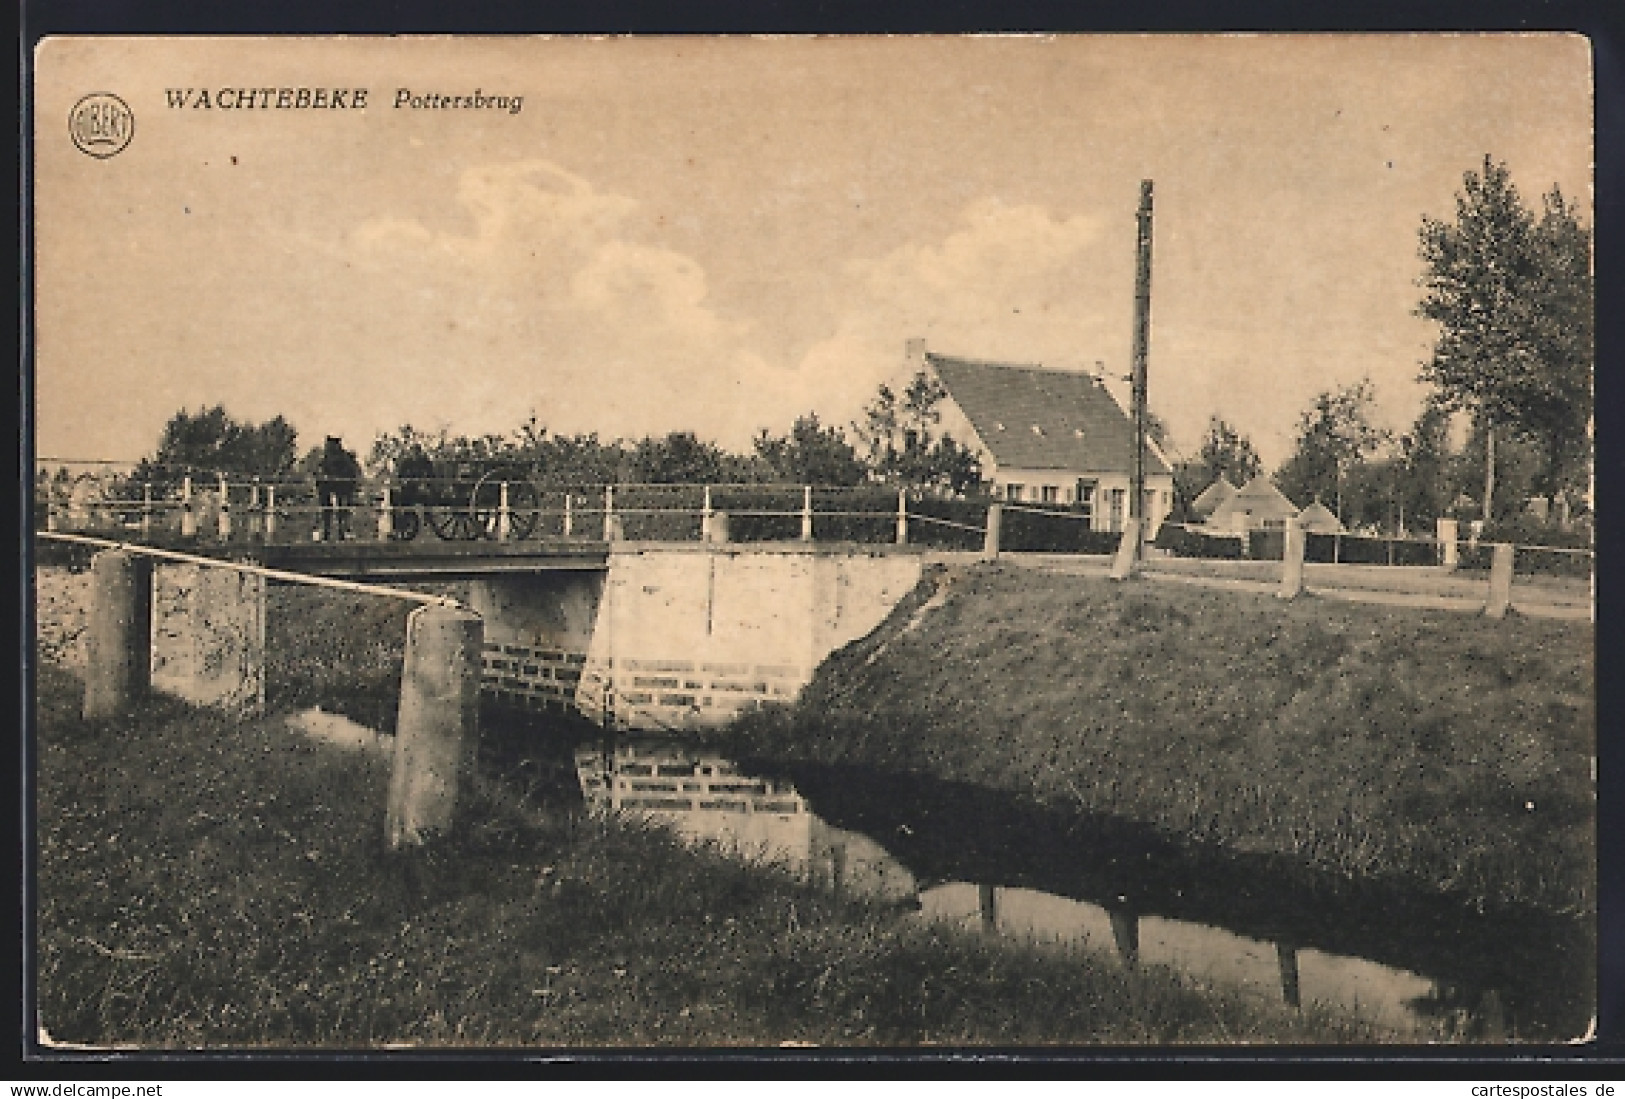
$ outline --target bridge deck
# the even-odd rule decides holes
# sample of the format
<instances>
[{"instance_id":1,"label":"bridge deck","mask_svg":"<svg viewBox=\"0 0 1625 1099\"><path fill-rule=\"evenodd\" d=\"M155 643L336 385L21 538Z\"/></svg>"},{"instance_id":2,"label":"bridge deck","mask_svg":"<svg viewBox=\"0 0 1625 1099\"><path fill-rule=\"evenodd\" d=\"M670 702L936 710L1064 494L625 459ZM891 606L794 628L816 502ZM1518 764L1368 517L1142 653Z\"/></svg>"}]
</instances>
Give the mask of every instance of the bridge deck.
<instances>
[{"instance_id":1,"label":"bridge deck","mask_svg":"<svg viewBox=\"0 0 1625 1099\"><path fill-rule=\"evenodd\" d=\"M512 543L475 542L459 543L434 541L389 543L354 541L260 546L253 555L269 567L335 577L466 577L507 572L530 573L541 571L602 571L608 568L609 547L606 542L583 540Z\"/></svg>"}]
</instances>

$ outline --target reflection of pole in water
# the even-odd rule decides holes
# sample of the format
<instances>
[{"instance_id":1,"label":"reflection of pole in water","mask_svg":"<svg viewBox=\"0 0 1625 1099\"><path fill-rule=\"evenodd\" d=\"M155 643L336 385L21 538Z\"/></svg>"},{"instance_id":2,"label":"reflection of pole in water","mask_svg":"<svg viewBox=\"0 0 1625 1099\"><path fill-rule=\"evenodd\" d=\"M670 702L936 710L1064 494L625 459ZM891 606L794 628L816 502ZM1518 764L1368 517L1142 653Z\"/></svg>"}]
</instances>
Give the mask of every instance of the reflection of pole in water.
<instances>
[{"instance_id":1,"label":"reflection of pole in water","mask_svg":"<svg viewBox=\"0 0 1625 1099\"><path fill-rule=\"evenodd\" d=\"M991 935L997 932L996 887L989 884L983 884L978 887L982 933Z\"/></svg>"},{"instance_id":2,"label":"reflection of pole in water","mask_svg":"<svg viewBox=\"0 0 1625 1099\"><path fill-rule=\"evenodd\" d=\"M1481 1022L1481 1035L1484 1041L1498 1042L1507 1040L1507 1032L1505 1014L1499 993L1494 989L1488 989L1481 995L1478 1005L1478 1012Z\"/></svg>"},{"instance_id":3,"label":"reflection of pole in water","mask_svg":"<svg viewBox=\"0 0 1625 1099\"><path fill-rule=\"evenodd\" d=\"M1277 942L1276 948L1284 1000L1287 1005L1296 1008L1301 1007L1301 998L1297 952L1295 947L1283 942Z\"/></svg>"},{"instance_id":4,"label":"reflection of pole in water","mask_svg":"<svg viewBox=\"0 0 1625 1099\"><path fill-rule=\"evenodd\" d=\"M1138 914L1128 907L1114 905L1108 909L1114 941L1119 952L1126 966L1133 968L1138 964Z\"/></svg>"}]
</instances>

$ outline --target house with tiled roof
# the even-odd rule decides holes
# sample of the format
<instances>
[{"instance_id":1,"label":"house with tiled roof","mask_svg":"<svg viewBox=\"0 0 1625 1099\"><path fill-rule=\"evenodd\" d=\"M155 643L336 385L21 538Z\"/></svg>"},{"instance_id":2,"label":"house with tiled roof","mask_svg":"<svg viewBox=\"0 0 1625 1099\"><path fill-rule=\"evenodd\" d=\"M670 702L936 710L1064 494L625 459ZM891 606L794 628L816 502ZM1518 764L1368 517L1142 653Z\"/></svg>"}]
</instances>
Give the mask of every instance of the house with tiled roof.
<instances>
[{"instance_id":1,"label":"house with tiled roof","mask_svg":"<svg viewBox=\"0 0 1625 1099\"><path fill-rule=\"evenodd\" d=\"M910 374L922 369L934 375L948 393L942 408L942 429L975 450L997 497L1005 502L1071 511L1087 516L1091 530L1121 531L1127 522L1134 456L1134 426L1130 416L1097 378L1085 372L955 357L928 352L923 340L908 341ZM1154 442L1147 440L1144 455L1146 514L1151 536L1172 508L1173 482L1171 465Z\"/></svg>"}]
</instances>

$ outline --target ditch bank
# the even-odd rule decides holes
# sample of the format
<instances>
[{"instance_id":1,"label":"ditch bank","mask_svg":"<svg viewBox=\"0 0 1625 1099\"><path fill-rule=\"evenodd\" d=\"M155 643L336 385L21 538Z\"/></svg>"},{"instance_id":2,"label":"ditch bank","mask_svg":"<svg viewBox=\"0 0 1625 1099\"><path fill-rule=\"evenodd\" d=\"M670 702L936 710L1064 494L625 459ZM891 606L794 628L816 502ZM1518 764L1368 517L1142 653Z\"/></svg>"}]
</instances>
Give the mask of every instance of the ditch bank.
<instances>
[{"instance_id":1,"label":"ditch bank","mask_svg":"<svg viewBox=\"0 0 1625 1099\"><path fill-rule=\"evenodd\" d=\"M1592 924L1595 911L1594 660L1591 624L1513 618L1498 622L1457 613L1385 607L1053 575L993 564L933 570L878 630L827 659L795 705L749 715L718 739L733 756L807 782L818 768L856 768L872 776L962 784L1052 813L1105 817L1148 827L1177 843L1279 859L1337 879L1387 883L1478 908L1505 906Z\"/></svg>"}]
</instances>

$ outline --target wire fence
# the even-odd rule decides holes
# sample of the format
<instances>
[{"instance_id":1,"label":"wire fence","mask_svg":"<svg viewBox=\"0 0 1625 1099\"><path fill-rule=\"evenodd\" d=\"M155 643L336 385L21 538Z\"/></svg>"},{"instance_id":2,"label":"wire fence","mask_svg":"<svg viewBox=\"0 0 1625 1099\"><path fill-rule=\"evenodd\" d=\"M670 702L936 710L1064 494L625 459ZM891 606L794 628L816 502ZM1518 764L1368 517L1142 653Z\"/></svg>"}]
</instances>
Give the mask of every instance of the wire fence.
<instances>
[{"instance_id":1,"label":"wire fence","mask_svg":"<svg viewBox=\"0 0 1625 1099\"><path fill-rule=\"evenodd\" d=\"M881 485L845 486L750 483L555 483L498 470L474 476L371 480L336 486L308 478L191 478L146 484L88 473L69 483L42 483L36 490L36 528L179 546L285 544L316 541L410 542L549 541L757 542L804 541L894 544L963 551L982 549L992 498L951 496ZM1310 563L1452 567L1470 571L1488 569L1495 537L1437 537L1310 530L1306 535L1305 560ZM998 500L1003 513L999 548L1004 551L1111 555L1116 551L1126 517L1102 514L1086 506L1056 507ZM1283 528L1226 531L1165 520L1155 525L1151 545L1168 556L1216 559L1279 561L1283 552ZM1517 540L1515 570L1524 575L1589 577L1595 564L1591 548Z\"/></svg>"}]
</instances>

